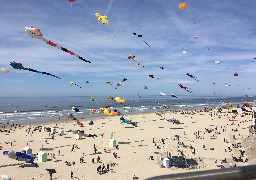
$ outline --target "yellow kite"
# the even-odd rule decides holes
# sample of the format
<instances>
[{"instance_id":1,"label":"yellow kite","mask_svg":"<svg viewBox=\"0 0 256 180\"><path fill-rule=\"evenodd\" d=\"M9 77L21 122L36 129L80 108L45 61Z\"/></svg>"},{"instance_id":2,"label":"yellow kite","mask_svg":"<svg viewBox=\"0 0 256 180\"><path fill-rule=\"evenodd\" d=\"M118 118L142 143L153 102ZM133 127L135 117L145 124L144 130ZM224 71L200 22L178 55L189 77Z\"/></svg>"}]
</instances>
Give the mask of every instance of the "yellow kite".
<instances>
[{"instance_id":1,"label":"yellow kite","mask_svg":"<svg viewBox=\"0 0 256 180\"><path fill-rule=\"evenodd\" d=\"M97 20L102 22L102 24L108 24L107 16L105 15L106 16L102 16L100 13L96 13L95 16L99 19Z\"/></svg>"}]
</instances>

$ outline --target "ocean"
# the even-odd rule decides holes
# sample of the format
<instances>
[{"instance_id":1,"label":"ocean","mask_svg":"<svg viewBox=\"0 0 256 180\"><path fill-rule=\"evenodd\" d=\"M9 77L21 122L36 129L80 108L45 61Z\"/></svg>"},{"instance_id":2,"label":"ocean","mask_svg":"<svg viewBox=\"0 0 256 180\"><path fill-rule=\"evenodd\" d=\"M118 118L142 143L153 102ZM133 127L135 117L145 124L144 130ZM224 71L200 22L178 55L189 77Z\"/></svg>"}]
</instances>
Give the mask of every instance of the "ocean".
<instances>
[{"instance_id":1,"label":"ocean","mask_svg":"<svg viewBox=\"0 0 256 180\"><path fill-rule=\"evenodd\" d=\"M103 116L103 113L95 114L91 111L94 109L104 108L106 104L110 104L110 109L116 109L123 114L132 114L147 112L153 112L159 110L178 110L191 109L209 107L216 107L217 105L226 104L224 100L231 104L240 104L246 100L251 104L255 98L237 97L200 97L178 96L178 98L174 98L170 96L161 96L133 96L125 97L127 100L125 104L119 104L105 96L98 96L92 97L96 100L94 102L90 100L90 96L60 97L0 97L0 123L26 123L59 120L67 119L68 115L71 113L77 118L99 116ZM72 110L73 106L79 109L79 113ZM163 103L170 107L168 109L162 107Z\"/></svg>"}]
</instances>

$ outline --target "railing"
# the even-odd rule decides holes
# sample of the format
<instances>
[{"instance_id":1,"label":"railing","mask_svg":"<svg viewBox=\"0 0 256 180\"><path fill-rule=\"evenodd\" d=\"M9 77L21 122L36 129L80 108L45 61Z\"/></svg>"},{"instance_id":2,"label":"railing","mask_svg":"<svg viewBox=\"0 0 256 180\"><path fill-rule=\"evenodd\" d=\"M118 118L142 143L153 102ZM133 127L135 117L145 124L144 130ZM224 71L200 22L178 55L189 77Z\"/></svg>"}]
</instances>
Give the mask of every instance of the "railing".
<instances>
[{"instance_id":1,"label":"railing","mask_svg":"<svg viewBox=\"0 0 256 180\"><path fill-rule=\"evenodd\" d=\"M232 180L249 180L256 179L256 165L252 165L248 166L245 166L230 168L215 170L210 170L193 172L177 174L164 175L152 177L147 179L148 180L166 179L177 180L203 180L203 179L210 180Z\"/></svg>"}]
</instances>

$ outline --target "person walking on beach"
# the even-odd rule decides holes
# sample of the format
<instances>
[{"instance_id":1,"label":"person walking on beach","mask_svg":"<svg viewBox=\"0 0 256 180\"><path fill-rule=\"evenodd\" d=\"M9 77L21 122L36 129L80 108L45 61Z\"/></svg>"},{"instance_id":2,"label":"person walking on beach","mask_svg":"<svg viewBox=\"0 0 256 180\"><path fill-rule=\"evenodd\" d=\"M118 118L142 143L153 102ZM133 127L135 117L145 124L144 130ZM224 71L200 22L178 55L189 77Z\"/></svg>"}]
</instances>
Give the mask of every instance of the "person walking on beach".
<instances>
[{"instance_id":1,"label":"person walking on beach","mask_svg":"<svg viewBox=\"0 0 256 180\"><path fill-rule=\"evenodd\" d=\"M97 163L101 162L100 161L100 157L98 155L97 159Z\"/></svg>"},{"instance_id":2,"label":"person walking on beach","mask_svg":"<svg viewBox=\"0 0 256 180\"><path fill-rule=\"evenodd\" d=\"M93 157L92 161L93 165L95 163L94 159Z\"/></svg>"},{"instance_id":3,"label":"person walking on beach","mask_svg":"<svg viewBox=\"0 0 256 180\"><path fill-rule=\"evenodd\" d=\"M60 150L58 150L58 154L60 157Z\"/></svg>"},{"instance_id":4,"label":"person walking on beach","mask_svg":"<svg viewBox=\"0 0 256 180\"><path fill-rule=\"evenodd\" d=\"M73 171L71 171L71 179L73 179Z\"/></svg>"}]
</instances>

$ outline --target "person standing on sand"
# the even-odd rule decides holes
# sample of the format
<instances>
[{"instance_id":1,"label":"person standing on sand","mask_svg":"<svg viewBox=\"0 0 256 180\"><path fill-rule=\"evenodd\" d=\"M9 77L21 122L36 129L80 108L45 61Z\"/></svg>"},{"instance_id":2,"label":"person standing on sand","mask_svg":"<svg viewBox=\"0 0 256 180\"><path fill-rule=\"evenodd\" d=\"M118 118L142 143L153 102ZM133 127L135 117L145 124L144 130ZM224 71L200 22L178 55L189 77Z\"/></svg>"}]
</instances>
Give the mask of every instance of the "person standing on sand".
<instances>
[{"instance_id":1,"label":"person standing on sand","mask_svg":"<svg viewBox=\"0 0 256 180\"><path fill-rule=\"evenodd\" d=\"M92 161L93 165L95 163L94 159L93 157Z\"/></svg>"},{"instance_id":2,"label":"person standing on sand","mask_svg":"<svg viewBox=\"0 0 256 180\"><path fill-rule=\"evenodd\" d=\"M71 179L73 179L73 171L71 171Z\"/></svg>"}]
</instances>

